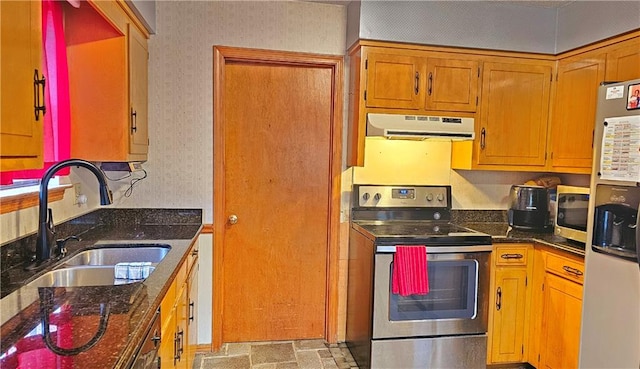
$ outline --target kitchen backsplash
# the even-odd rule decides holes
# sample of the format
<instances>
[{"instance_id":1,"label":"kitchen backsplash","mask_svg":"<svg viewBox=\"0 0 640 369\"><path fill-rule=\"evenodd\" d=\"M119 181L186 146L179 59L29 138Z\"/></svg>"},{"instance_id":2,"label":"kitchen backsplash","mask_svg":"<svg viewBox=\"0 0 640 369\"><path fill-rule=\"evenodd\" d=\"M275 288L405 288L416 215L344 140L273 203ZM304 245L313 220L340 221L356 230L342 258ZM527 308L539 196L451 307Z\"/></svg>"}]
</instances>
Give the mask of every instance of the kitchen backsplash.
<instances>
[{"instance_id":1,"label":"kitchen backsplash","mask_svg":"<svg viewBox=\"0 0 640 369\"><path fill-rule=\"evenodd\" d=\"M520 184L544 174L531 172L484 171L450 170L450 157L451 143L446 141L423 141L389 140L368 137L365 146L365 167L355 167L352 172L347 170L343 175L352 175L352 183L361 184L436 185L452 185L452 209L506 210L508 206L508 196L511 185ZM589 175L580 175L560 174L562 183L579 186L589 186Z\"/></svg>"}]
</instances>

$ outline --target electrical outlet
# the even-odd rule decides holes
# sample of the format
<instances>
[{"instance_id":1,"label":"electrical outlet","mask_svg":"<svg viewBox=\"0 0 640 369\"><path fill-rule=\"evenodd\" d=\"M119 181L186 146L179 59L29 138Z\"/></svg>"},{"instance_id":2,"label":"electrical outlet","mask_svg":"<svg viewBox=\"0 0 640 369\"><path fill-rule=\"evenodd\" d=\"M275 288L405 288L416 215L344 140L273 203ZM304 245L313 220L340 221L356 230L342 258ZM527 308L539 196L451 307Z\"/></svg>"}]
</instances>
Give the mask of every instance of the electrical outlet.
<instances>
[{"instance_id":1,"label":"electrical outlet","mask_svg":"<svg viewBox=\"0 0 640 369\"><path fill-rule=\"evenodd\" d=\"M73 185L75 197L74 198L74 204L78 204L79 202L78 198L82 195L81 188L81 183L74 183Z\"/></svg>"}]
</instances>

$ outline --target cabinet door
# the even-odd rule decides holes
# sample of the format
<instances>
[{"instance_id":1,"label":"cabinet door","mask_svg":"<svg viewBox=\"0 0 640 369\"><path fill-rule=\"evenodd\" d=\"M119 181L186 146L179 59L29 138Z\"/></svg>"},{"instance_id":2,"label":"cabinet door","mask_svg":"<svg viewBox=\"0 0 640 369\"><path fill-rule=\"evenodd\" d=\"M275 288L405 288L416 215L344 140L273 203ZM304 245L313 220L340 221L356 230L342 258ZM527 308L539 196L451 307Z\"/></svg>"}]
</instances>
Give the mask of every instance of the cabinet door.
<instances>
[{"instance_id":1,"label":"cabinet door","mask_svg":"<svg viewBox=\"0 0 640 369\"><path fill-rule=\"evenodd\" d=\"M491 363L509 362L523 362L525 325L526 289L527 271L526 267L500 267L495 269L495 287L492 293L494 293L493 318L492 330L490 339Z\"/></svg>"},{"instance_id":2,"label":"cabinet door","mask_svg":"<svg viewBox=\"0 0 640 369\"><path fill-rule=\"evenodd\" d=\"M569 369L578 367L578 360L582 303L582 286L550 273L547 273L545 279L544 304L541 336L540 359L542 368L556 368Z\"/></svg>"},{"instance_id":3,"label":"cabinet door","mask_svg":"<svg viewBox=\"0 0 640 369\"><path fill-rule=\"evenodd\" d=\"M545 166L547 126L549 114L550 83L552 66L530 64L496 63L484 63L481 110L479 152L478 159L480 164L517 165L528 166Z\"/></svg>"},{"instance_id":4,"label":"cabinet door","mask_svg":"<svg viewBox=\"0 0 640 369\"><path fill-rule=\"evenodd\" d=\"M165 317L162 322L161 335L161 340L158 353L159 359L160 357L161 368L165 369L168 368L174 368L177 360L175 359L177 346L176 333L176 311L175 307L168 311L164 311L164 305L161 310L161 315Z\"/></svg>"},{"instance_id":5,"label":"cabinet door","mask_svg":"<svg viewBox=\"0 0 640 369\"><path fill-rule=\"evenodd\" d=\"M604 79L606 54L591 54L577 59L561 60L558 65L558 71L554 118L552 122L551 131L552 142L551 165L561 172L563 167L578 168L584 168L586 173L590 173L592 164L593 134L594 129L598 86Z\"/></svg>"},{"instance_id":6,"label":"cabinet door","mask_svg":"<svg viewBox=\"0 0 640 369\"><path fill-rule=\"evenodd\" d=\"M424 74L425 66L423 58L408 55L394 54L368 53L366 65L367 71L366 107L414 109L422 109L424 102Z\"/></svg>"},{"instance_id":7,"label":"cabinet door","mask_svg":"<svg viewBox=\"0 0 640 369\"><path fill-rule=\"evenodd\" d=\"M145 37L138 31L134 25L129 24L129 71L130 103L130 125L129 129L130 139L130 153L146 155L148 151L148 58L147 41Z\"/></svg>"},{"instance_id":8,"label":"cabinet door","mask_svg":"<svg viewBox=\"0 0 640 369\"><path fill-rule=\"evenodd\" d=\"M176 319L177 357L176 368L186 369L191 367L188 357L187 348L189 344L188 339L188 314L189 306L187 296L187 287L185 283L182 288L177 301L176 302Z\"/></svg>"},{"instance_id":9,"label":"cabinet door","mask_svg":"<svg viewBox=\"0 0 640 369\"><path fill-rule=\"evenodd\" d=\"M194 267L193 265L191 276L188 280L189 291L188 294L189 305L188 318L188 338L187 355L189 362L193 362L197 350L198 340L197 341L198 333L198 321L197 317L198 311L198 287L199 265L197 258Z\"/></svg>"},{"instance_id":10,"label":"cabinet door","mask_svg":"<svg viewBox=\"0 0 640 369\"><path fill-rule=\"evenodd\" d=\"M479 62L470 60L462 60L429 58L427 61L427 67L426 108L432 110L442 110L472 112L476 112L479 80Z\"/></svg>"},{"instance_id":11,"label":"cabinet door","mask_svg":"<svg viewBox=\"0 0 640 369\"><path fill-rule=\"evenodd\" d=\"M42 112L37 120L34 105L35 93L39 94L40 104L44 104L44 86L40 86L38 91L34 86L34 74L43 75L40 66L42 45L41 36L41 18L40 1L1 1L0 6L0 101L0 146L1 150L0 170L34 169L42 166L42 119Z\"/></svg>"},{"instance_id":12,"label":"cabinet door","mask_svg":"<svg viewBox=\"0 0 640 369\"><path fill-rule=\"evenodd\" d=\"M619 45L614 46L614 49L607 53L606 74L606 81L625 81L640 78L640 39L636 38L622 43Z\"/></svg>"}]
</instances>

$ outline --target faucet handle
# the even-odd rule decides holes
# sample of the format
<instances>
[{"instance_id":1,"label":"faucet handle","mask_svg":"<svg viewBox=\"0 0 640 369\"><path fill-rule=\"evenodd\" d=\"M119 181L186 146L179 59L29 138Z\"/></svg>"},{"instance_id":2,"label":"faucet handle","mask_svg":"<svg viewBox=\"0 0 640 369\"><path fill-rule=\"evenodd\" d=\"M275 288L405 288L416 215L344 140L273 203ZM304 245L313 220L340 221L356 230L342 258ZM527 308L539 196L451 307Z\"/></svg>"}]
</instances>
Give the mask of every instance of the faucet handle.
<instances>
[{"instance_id":1,"label":"faucet handle","mask_svg":"<svg viewBox=\"0 0 640 369\"><path fill-rule=\"evenodd\" d=\"M66 256L67 252L67 250L65 246L66 242L72 239L78 241L81 239L77 236L73 235L62 239L57 239L56 242L57 248L56 253L57 251L58 256L62 257Z\"/></svg>"},{"instance_id":2,"label":"faucet handle","mask_svg":"<svg viewBox=\"0 0 640 369\"><path fill-rule=\"evenodd\" d=\"M47 209L48 213L48 216L46 221L47 227L51 232L51 233L55 233L54 229L53 216L52 209L50 208Z\"/></svg>"}]
</instances>

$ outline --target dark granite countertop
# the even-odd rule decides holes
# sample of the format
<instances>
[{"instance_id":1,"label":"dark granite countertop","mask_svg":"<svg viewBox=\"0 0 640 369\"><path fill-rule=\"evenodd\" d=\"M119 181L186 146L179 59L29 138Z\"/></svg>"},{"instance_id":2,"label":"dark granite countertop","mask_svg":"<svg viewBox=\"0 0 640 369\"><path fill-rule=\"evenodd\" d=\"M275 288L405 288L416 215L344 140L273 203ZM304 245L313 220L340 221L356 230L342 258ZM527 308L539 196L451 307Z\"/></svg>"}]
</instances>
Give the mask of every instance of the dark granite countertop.
<instances>
[{"instance_id":1,"label":"dark granite countertop","mask_svg":"<svg viewBox=\"0 0 640 369\"><path fill-rule=\"evenodd\" d=\"M2 299L0 305L1 336L0 347L0 368L30 367L49 368L127 368L153 319L162 299L175 275L178 267L186 258L202 227L202 211L198 209L117 209L103 208L56 226L56 237L80 235L80 242L71 241L67 243L70 257L87 248L96 248L115 243L156 244L170 245L171 250L146 280L124 285L63 288L35 288L23 286L49 269L35 273L24 271L24 265L28 260L35 245L34 234L1 246ZM55 346L65 349L84 347L100 330L101 335L96 344L71 356L57 350ZM44 322L49 320L51 342L45 343L43 332ZM52 268L65 261L60 259ZM101 317L106 318L101 325Z\"/></svg>"},{"instance_id":2,"label":"dark granite countertop","mask_svg":"<svg viewBox=\"0 0 640 369\"><path fill-rule=\"evenodd\" d=\"M553 234L550 228L548 232L517 230L519 229L510 229L507 219L507 212L504 210L451 210L451 222L455 224L471 230L491 235L493 243L540 243L556 249L572 253L576 255L584 257L585 253L585 245ZM360 231L373 238L367 231L359 227Z\"/></svg>"},{"instance_id":3,"label":"dark granite countertop","mask_svg":"<svg viewBox=\"0 0 640 369\"><path fill-rule=\"evenodd\" d=\"M497 222L466 222L459 225L475 231L485 233L491 235L494 243L527 242L537 242L551 247L578 255L585 256L585 245L581 243L572 241L559 236L554 235L551 231L547 232L518 230L510 228L507 223Z\"/></svg>"}]
</instances>

